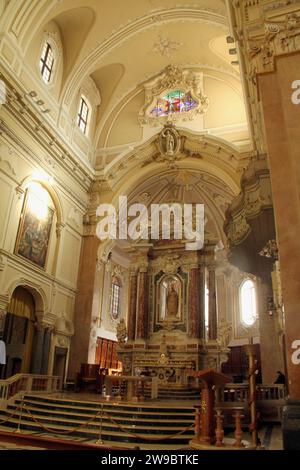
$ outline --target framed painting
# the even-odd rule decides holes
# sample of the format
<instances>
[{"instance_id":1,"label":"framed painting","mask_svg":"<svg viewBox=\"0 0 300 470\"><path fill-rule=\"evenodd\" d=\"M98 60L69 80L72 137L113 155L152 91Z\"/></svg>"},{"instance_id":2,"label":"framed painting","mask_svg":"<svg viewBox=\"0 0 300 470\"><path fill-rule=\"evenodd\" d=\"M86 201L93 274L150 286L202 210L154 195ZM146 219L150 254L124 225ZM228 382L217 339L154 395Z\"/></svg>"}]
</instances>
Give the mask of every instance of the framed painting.
<instances>
[{"instance_id":1,"label":"framed painting","mask_svg":"<svg viewBox=\"0 0 300 470\"><path fill-rule=\"evenodd\" d=\"M16 246L15 253L25 258L35 264L44 269L46 264L51 231L54 215L54 211L48 204L43 201L32 191L28 190L25 197L22 215L20 222Z\"/></svg>"}]
</instances>

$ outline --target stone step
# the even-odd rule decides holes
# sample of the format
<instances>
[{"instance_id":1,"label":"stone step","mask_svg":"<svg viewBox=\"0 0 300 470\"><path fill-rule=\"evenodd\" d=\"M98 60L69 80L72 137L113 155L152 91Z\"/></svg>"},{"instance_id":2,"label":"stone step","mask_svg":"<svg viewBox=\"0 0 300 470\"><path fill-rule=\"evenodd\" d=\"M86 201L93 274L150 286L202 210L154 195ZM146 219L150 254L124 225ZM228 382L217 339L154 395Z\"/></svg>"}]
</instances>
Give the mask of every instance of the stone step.
<instances>
[{"instance_id":1,"label":"stone step","mask_svg":"<svg viewBox=\"0 0 300 470\"><path fill-rule=\"evenodd\" d=\"M21 430L56 436L57 438L66 436L70 439L81 439L98 441L100 433L102 441L114 443L129 443L133 445L153 445L164 444L165 449L186 446L194 434L194 409L190 406L177 406L143 403L123 403L95 402L84 400L76 400L63 397L55 397L39 395L24 395L25 409L20 409L21 400L17 400L14 404L9 405L8 409L0 411L0 421L14 412L5 425L5 429L15 429L19 426ZM103 415L94 416L103 408Z\"/></svg>"},{"instance_id":2,"label":"stone step","mask_svg":"<svg viewBox=\"0 0 300 470\"><path fill-rule=\"evenodd\" d=\"M52 408L54 405L57 409L61 408L65 409L68 408L74 410L80 409L87 411L96 412L100 409L102 404L104 410L108 410L113 411L117 409L118 413L137 414L147 415L156 419L162 414L169 416L174 416L174 409L176 412L176 416L183 415L189 416L191 413L194 414L194 410L192 406L176 406L175 404L171 406L162 405L156 402L151 404L141 403L140 402L132 404L123 402L108 402L104 401L100 402L75 401L62 398L52 398L33 395L24 395L24 401L31 404L33 407L36 403L40 406ZM16 403L21 403L21 400L16 400Z\"/></svg>"},{"instance_id":3,"label":"stone step","mask_svg":"<svg viewBox=\"0 0 300 470\"><path fill-rule=\"evenodd\" d=\"M155 427L162 426L175 427L182 426L186 427L194 423L194 416L192 413L184 416L182 415L176 416L174 419L164 415L156 416L154 420L152 415L130 414L117 413L119 412L117 410L113 412L103 409L103 422L109 422L109 418L121 424L125 424L132 425L132 423L138 423L138 425L155 426ZM83 422L92 418L97 413L101 414L99 409L93 412L85 413L76 411L76 412L68 410L67 408L58 410L54 408L44 408L41 406L33 406L26 401L26 408L35 416L51 416L58 419L68 419L70 418L79 422ZM19 415L18 409L19 405L17 402L15 405L9 405L7 412L8 414L12 413L16 410ZM96 419L100 421L100 416Z\"/></svg>"}]
</instances>

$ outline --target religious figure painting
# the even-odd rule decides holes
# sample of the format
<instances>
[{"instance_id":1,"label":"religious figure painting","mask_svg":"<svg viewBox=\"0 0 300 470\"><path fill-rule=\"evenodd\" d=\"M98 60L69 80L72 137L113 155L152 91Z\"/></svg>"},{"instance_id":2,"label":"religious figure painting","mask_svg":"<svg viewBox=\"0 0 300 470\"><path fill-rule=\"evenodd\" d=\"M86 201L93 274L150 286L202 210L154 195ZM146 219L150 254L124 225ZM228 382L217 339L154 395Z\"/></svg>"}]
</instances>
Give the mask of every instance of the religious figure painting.
<instances>
[{"instance_id":1,"label":"religious figure painting","mask_svg":"<svg viewBox=\"0 0 300 470\"><path fill-rule=\"evenodd\" d=\"M39 199L37 195L32 192L28 191L24 203L23 215L20 222L19 231L16 247L16 253L21 256L34 263L40 267L45 268L51 231L52 223L53 223L54 211L49 206Z\"/></svg>"},{"instance_id":2,"label":"religious figure painting","mask_svg":"<svg viewBox=\"0 0 300 470\"><path fill-rule=\"evenodd\" d=\"M181 282L180 278L175 275L168 275L160 282L159 291L159 321L180 321L182 316L182 308L181 304L182 294Z\"/></svg>"}]
</instances>

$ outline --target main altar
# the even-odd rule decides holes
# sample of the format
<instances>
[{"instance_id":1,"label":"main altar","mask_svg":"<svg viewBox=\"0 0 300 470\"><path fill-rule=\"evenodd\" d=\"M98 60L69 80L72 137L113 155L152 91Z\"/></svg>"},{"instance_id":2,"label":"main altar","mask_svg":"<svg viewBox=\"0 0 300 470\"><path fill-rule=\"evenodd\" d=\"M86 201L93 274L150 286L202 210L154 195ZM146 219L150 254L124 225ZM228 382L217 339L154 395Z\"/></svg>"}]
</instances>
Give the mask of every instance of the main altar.
<instances>
[{"instance_id":1,"label":"main altar","mask_svg":"<svg viewBox=\"0 0 300 470\"><path fill-rule=\"evenodd\" d=\"M195 383L194 371L209 368L220 372L222 362L226 362L228 350L217 338L217 317L215 275L215 244L208 244L200 251L187 251L181 240L167 240L146 244L137 244L134 248L134 257L130 272L129 293L129 307L126 333L119 328L118 358L122 362L123 374L127 376L145 376L157 378L160 386L171 386L177 388L184 388Z\"/></svg>"}]
</instances>

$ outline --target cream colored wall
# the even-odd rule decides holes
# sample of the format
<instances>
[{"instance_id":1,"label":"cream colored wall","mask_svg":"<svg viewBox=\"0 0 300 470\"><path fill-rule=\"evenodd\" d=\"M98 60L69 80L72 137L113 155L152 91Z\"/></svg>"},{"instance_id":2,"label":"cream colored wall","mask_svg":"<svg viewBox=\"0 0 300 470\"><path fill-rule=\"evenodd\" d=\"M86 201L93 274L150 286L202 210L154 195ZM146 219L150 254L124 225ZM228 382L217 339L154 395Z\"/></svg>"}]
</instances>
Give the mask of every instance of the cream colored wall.
<instances>
[{"instance_id":1,"label":"cream colored wall","mask_svg":"<svg viewBox=\"0 0 300 470\"><path fill-rule=\"evenodd\" d=\"M204 81L204 88L206 93L210 99L210 105L207 113L204 118L204 126L208 129L228 126L236 124L246 123L247 121L245 111L241 86L237 83L234 85L215 76L205 76Z\"/></svg>"},{"instance_id":2,"label":"cream colored wall","mask_svg":"<svg viewBox=\"0 0 300 470\"><path fill-rule=\"evenodd\" d=\"M141 92L128 102L128 103L120 112L117 116L109 132L107 142L107 146L109 147L137 141L140 141L142 138L142 129L138 122L138 115L139 109L144 105L144 100L143 93Z\"/></svg>"},{"instance_id":3,"label":"cream colored wall","mask_svg":"<svg viewBox=\"0 0 300 470\"><path fill-rule=\"evenodd\" d=\"M20 284L29 287L40 301L37 313L39 322L53 328L52 340L48 373L52 372L54 351L55 345L69 347L70 339L73 333L73 318L79 262L83 230L82 218L87 206L87 193L85 188L79 185L72 175L64 170L59 164L49 166L51 148L47 149L38 144L36 137L23 129L11 116L3 106L0 110L1 118L5 123L5 130L0 137L0 193L1 197L0 212L0 309L5 311L14 289ZM52 228L47 260L45 270L14 253L20 217L24 200L26 187L30 181L38 181L51 192L56 212ZM61 228L59 238L55 230Z\"/></svg>"},{"instance_id":4,"label":"cream colored wall","mask_svg":"<svg viewBox=\"0 0 300 470\"><path fill-rule=\"evenodd\" d=\"M94 138L97 113L97 108L101 101L99 91L91 78L87 77L82 81L72 102L67 106L61 106L60 102L63 85L63 76L65 68L66 52L58 26L54 21L50 21L41 27L28 46L26 53L16 41L11 34L4 35L0 43L0 54L3 66L24 89L24 97L28 104L34 106L37 113L54 129L56 134L75 151L80 162L86 165L88 169L92 169L91 163L94 153ZM87 135L83 135L77 125L77 116L81 91L87 94L92 106L90 127ZM39 64L41 52L45 41L49 42L53 50L54 58L54 66L51 80L48 84L44 83L40 73ZM43 114L46 109L50 111ZM37 102L43 102L38 106ZM29 95L34 92L34 96Z\"/></svg>"}]
</instances>

